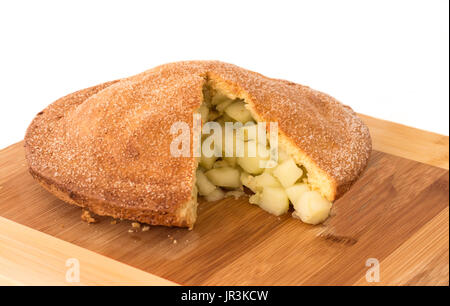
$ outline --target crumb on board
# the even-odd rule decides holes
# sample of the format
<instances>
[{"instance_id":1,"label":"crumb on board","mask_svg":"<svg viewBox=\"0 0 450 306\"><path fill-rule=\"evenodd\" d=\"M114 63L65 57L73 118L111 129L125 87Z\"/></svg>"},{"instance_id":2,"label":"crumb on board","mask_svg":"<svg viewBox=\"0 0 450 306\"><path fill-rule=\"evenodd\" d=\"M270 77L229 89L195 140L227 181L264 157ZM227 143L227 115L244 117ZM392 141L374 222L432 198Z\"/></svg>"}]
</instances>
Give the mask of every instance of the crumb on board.
<instances>
[{"instance_id":1,"label":"crumb on board","mask_svg":"<svg viewBox=\"0 0 450 306\"><path fill-rule=\"evenodd\" d=\"M92 217L91 213L87 210L84 209L82 210L81 219L89 224L93 223L97 223L97 220L93 217Z\"/></svg>"},{"instance_id":2,"label":"crumb on board","mask_svg":"<svg viewBox=\"0 0 450 306\"><path fill-rule=\"evenodd\" d=\"M241 197L246 195L243 191L239 190L233 190L235 191L230 191L226 192L226 197L235 197L233 198L237 200Z\"/></svg>"},{"instance_id":3,"label":"crumb on board","mask_svg":"<svg viewBox=\"0 0 450 306\"><path fill-rule=\"evenodd\" d=\"M170 235L168 235L169 240L172 241L173 244L177 244L178 241L172 236Z\"/></svg>"},{"instance_id":4,"label":"crumb on board","mask_svg":"<svg viewBox=\"0 0 450 306\"><path fill-rule=\"evenodd\" d=\"M132 228L127 231L130 233L135 233L139 231L140 228L142 232L146 232L150 230L150 226L148 225L143 225L137 222L132 222L134 223L131 223Z\"/></svg>"},{"instance_id":5,"label":"crumb on board","mask_svg":"<svg viewBox=\"0 0 450 306\"><path fill-rule=\"evenodd\" d=\"M112 225L113 225L117 224L117 220L113 220L109 223Z\"/></svg>"}]
</instances>

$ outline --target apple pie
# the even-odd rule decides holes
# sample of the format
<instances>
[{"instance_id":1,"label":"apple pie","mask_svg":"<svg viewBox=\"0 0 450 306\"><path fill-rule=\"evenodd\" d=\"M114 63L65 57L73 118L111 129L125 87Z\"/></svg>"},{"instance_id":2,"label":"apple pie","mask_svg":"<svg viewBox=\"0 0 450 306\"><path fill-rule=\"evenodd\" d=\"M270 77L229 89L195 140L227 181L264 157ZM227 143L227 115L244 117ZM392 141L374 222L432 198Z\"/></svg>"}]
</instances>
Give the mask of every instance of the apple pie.
<instances>
[{"instance_id":1,"label":"apple pie","mask_svg":"<svg viewBox=\"0 0 450 306\"><path fill-rule=\"evenodd\" d=\"M217 201L228 196L248 196L248 202L276 216L292 212L293 216L309 224L321 224L329 215L332 203L347 191L366 167L371 150L371 140L368 128L350 107L344 105L328 95L305 86L284 80L270 78L234 65L216 61L188 61L163 65L134 76L102 84L73 93L58 100L39 113L29 127L25 139L25 147L30 173L45 188L64 201L79 206L96 214L126 219L153 225L175 226L192 228L197 218L198 195L209 201ZM222 128L221 140L211 142L210 135L203 133L198 139L201 147L210 147L215 154L173 156L171 151L174 135L171 127L179 121L189 126L189 152L193 153L195 144L195 116L200 117L203 128L211 122ZM276 144L268 135L272 128L269 123L277 123ZM229 123L238 124L237 128L226 131Z\"/></svg>"}]
</instances>

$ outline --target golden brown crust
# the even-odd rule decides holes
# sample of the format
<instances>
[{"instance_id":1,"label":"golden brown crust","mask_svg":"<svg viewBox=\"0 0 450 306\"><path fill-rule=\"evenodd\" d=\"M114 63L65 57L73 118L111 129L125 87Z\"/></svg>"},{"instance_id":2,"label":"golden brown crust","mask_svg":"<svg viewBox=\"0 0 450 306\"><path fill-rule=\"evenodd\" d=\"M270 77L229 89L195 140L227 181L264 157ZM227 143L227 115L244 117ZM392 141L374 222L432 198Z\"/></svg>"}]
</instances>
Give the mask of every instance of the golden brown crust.
<instances>
[{"instance_id":1,"label":"golden brown crust","mask_svg":"<svg viewBox=\"0 0 450 306\"><path fill-rule=\"evenodd\" d=\"M46 188L63 200L89 209L98 214L134 220L155 225L180 226L191 227L195 221L196 198L193 194L197 161L194 157L177 158L170 155L170 144L173 138L169 128L174 122L181 121L188 123L192 128L192 116L202 103L202 88L208 78L226 84L228 91L245 98L260 119L278 122L281 133L327 176L334 186L328 197L335 198L345 192L365 167L371 150L370 136L367 128L352 110L326 95L304 86L281 80L271 79L233 65L214 61L198 61L173 63L157 67L132 77L103 84L77 92L56 101L36 117L28 129L25 139L26 153L32 175Z\"/></svg>"}]
</instances>

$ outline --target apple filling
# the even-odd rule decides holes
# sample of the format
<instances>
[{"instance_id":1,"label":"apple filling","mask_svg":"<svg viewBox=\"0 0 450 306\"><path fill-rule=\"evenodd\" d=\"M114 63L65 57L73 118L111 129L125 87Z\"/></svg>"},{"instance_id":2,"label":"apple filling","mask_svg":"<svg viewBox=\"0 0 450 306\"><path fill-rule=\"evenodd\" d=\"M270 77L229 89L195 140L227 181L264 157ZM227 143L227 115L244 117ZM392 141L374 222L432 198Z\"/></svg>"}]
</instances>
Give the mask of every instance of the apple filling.
<instances>
[{"instance_id":1,"label":"apple filling","mask_svg":"<svg viewBox=\"0 0 450 306\"><path fill-rule=\"evenodd\" d=\"M204 91L205 100L199 110L204 125L210 122L216 122L220 128L221 137L214 138L216 131L202 134L202 155L199 160L199 166L196 172L198 193L208 201L216 201L228 196L233 196L237 197L245 195L244 188L252 192L249 202L258 206L270 213L279 216L288 212L291 203L294 209L293 216L309 224L317 224L323 222L329 215L332 204L316 190L312 190L308 182L308 173L304 167L295 163L293 159L279 147L277 157L273 158L271 142L266 133L262 133L243 99L233 99L208 87ZM226 123L242 123L237 128L227 133ZM212 152L218 152L221 154L205 154L204 146L210 147ZM242 143L241 150L237 149L238 143ZM231 144L231 150L227 144ZM211 141L213 137L216 141Z\"/></svg>"}]
</instances>

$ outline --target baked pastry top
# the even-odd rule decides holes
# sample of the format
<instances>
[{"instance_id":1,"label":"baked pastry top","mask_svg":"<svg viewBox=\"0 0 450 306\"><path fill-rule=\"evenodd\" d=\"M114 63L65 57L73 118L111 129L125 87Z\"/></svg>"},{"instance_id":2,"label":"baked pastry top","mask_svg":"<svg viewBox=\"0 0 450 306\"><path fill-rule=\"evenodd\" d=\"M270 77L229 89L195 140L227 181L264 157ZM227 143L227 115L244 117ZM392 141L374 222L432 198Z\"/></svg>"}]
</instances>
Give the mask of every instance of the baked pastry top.
<instances>
[{"instance_id":1,"label":"baked pastry top","mask_svg":"<svg viewBox=\"0 0 450 306\"><path fill-rule=\"evenodd\" d=\"M133 220L155 225L192 227L196 219L197 198L196 177L198 157L174 157L169 152L173 137L169 128L176 122L187 122L192 129L194 115L204 103L204 90L206 85L233 99L244 100L255 121L278 122L280 147L308 171L308 184L331 202L344 193L359 176L366 166L371 150L371 142L369 130L351 108L342 104L330 96L305 86L282 80L269 78L233 65L216 61L190 61L173 63L160 66L131 77L106 83L79 91L59 99L37 115L28 129L25 139L25 148L30 172L42 185L64 201L84 207L98 214Z\"/></svg>"}]
</instances>

